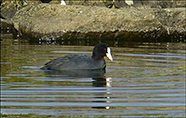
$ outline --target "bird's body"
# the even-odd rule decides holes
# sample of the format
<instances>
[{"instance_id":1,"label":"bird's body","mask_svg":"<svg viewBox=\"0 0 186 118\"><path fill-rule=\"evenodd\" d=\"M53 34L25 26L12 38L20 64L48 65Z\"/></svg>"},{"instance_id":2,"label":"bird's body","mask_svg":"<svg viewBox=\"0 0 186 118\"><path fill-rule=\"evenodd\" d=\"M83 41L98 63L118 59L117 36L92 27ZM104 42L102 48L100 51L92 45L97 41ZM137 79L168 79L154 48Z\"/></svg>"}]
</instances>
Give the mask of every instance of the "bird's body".
<instances>
[{"instance_id":1,"label":"bird's body","mask_svg":"<svg viewBox=\"0 0 186 118\"><path fill-rule=\"evenodd\" d=\"M93 52L92 56L84 55L69 55L62 57L57 58L52 60L44 65L41 69L46 70L104 70L106 66L105 59L104 61L104 56L106 56L110 59L112 60L112 57L110 53L110 49L107 44L102 43L97 45L96 45L94 49L93 48Z\"/></svg>"},{"instance_id":2,"label":"bird's body","mask_svg":"<svg viewBox=\"0 0 186 118\"><path fill-rule=\"evenodd\" d=\"M87 69L91 70L92 69L103 69L105 68L104 64L105 66L105 61L100 61L98 62L93 59L92 58L92 57L85 55L67 55L69 56L65 56L63 57L57 58L45 64L45 66L41 69L48 70L46 69L51 70L71 70L80 69L82 70Z\"/></svg>"}]
</instances>

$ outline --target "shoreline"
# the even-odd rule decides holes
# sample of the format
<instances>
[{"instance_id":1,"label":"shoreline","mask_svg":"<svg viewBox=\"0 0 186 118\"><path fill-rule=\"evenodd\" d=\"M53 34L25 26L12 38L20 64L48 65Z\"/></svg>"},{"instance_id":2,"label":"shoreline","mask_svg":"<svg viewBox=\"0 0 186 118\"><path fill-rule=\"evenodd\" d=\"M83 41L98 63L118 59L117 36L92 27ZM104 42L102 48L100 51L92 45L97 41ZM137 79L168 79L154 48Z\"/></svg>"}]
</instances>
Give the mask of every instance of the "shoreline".
<instances>
[{"instance_id":1,"label":"shoreline","mask_svg":"<svg viewBox=\"0 0 186 118\"><path fill-rule=\"evenodd\" d=\"M186 36L186 25L185 18L186 14L185 12L185 8L167 8L163 9L155 8L142 9L136 8L124 8L116 9L103 7L93 6L70 5L66 5L50 4L42 3L40 4L27 6L17 11L13 17L9 20L1 19L2 24L13 25L16 30L18 34L22 34L24 36L28 36L39 39L44 39L45 37L58 39L63 38L82 38L86 39L91 38L104 38L104 37L117 39L124 38L130 38L130 39L138 37L155 37L157 38L163 36L174 36L178 35L182 36Z\"/></svg>"}]
</instances>

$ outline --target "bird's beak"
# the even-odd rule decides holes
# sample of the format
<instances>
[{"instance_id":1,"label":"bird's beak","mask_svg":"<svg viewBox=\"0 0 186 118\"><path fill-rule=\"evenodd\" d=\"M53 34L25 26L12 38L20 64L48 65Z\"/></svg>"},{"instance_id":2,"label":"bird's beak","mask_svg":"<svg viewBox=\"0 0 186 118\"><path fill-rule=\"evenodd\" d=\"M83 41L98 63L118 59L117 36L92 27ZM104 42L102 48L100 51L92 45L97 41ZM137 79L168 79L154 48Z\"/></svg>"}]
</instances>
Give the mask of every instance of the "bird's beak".
<instances>
[{"instance_id":1,"label":"bird's beak","mask_svg":"<svg viewBox=\"0 0 186 118\"><path fill-rule=\"evenodd\" d=\"M108 46L107 49L106 57L107 56L112 62L113 60L111 53L111 50Z\"/></svg>"}]
</instances>

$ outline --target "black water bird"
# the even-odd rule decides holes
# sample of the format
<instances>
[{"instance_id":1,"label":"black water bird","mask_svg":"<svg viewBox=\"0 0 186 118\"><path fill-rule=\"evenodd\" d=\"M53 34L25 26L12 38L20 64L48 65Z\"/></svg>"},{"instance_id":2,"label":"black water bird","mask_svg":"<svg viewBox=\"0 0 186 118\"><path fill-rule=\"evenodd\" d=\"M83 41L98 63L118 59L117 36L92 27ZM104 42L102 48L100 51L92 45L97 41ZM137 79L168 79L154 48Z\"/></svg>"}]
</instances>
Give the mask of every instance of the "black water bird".
<instances>
[{"instance_id":1,"label":"black water bird","mask_svg":"<svg viewBox=\"0 0 186 118\"><path fill-rule=\"evenodd\" d=\"M57 58L52 60L44 65L41 69L46 70L79 70L105 70L106 67L106 63L104 59L104 56L107 56L112 62L113 60L111 53L111 50L108 45L104 43L100 43L95 46L93 50L92 56L82 55L69 55L62 57Z\"/></svg>"}]
</instances>

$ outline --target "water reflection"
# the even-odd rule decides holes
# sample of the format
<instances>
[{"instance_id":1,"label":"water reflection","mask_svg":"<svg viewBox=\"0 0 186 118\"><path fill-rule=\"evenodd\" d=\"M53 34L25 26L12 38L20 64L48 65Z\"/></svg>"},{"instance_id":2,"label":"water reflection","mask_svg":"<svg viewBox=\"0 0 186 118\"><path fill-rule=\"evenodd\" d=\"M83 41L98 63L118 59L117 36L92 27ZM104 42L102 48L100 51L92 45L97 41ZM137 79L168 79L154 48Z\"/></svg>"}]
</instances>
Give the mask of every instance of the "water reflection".
<instances>
[{"instance_id":1,"label":"water reflection","mask_svg":"<svg viewBox=\"0 0 186 118\"><path fill-rule=\"evenodd\" d=\"M110 96L111 94L109 86L110 88L111 86L111 81L112 83L111 79L113 78L109 77L105 77L101 78L93 78L94 82L93 80L93 86L96 87L100 87L100 89L98 90L102 91L106 91L102 93L95 93L96 97L95 96L96 101L92 101L98 103L104 103L101 105L106 105L104 106L95 106L91 108L104 109L110 109L109 104L111 102L110 100ZM108 104L105 104L106 103Z\"/></svg>"},{"instance_id":2,"label":"water reflection","mask_svg":"<svg viewBox=\"0 0 186 118\"><path fill-rule=\"evenodd\" d=\"M111 79L113 78L109 77L104 77L100 78L93 78L94 82L93 80L93 86L98 87L111 87Z\"/></svg>"},{"instance_id":3,"label":"water reflection","mask_svg":"<svg viewBox=\"0 0 186 118\"><path fill-rule=\"evenodd\" d=\"M54 71L50 70L45 72L51 76L61 76L62 78L67 77L71 77L88 78L86 77L92 78L92 86L95 87L99 87L98 89L94 89L98 92L93 92L95 96L92 102L95 103L96 103L94 107L94 104L92 108L103 109L110 109L109 104L104 104L106 103L110 103L110 99L111 91L110 93L111 81L112 83L111 79L113 78L104 76L106 72L105 70L72 70L58 71ZM96 106L97 103L102 103L97 105L99 106Z\"/></svg>"},{"instance_id":4,"label":"water reflection","mask_svg":"<svg viewBox=\"0 0 186 118\"><path fill-rule=\"evenodd\" d=\"M105 70L66 70L60 71L54 70L56 71L52 70L47 70L47 72L46 70L47 74L52 75L59 76L74 77L79 77L83 78L85 77L96 78L100 78L98 77L102 78L104 76L105 72Z\"/></svg>"},{"instance_id":5,"label":"water reflection","mask_svg":"<svg viewBox=\"0 0 186 118\"><path fill-rule=\"evenodd\" d=\"M107 39L109 42L101 41L107 43L112 47L112 53L114 58L114 62L111 62L106 59L107 65L107 72L100 73L100 71L91 71L87 72L83 71L73 72L45 72L37 67L42 66L46 62L52 59L66 55L80 53L90 55L94 44L100 43L97 41L88 41L75 40L75 42L65 40L64 43L69 45L61 45L63 43L58 43L59 45L39 45L38 42L31 45L29 41L24 39L1 39L1 83L2 113L20 113L36 114L36 117L42 117L38 115L49 115L53 117L63 116L70 117L76 117L77 115L87 117L94 117L106 115L113 117L119 117L123 116L130 117L142 116L157 117L174 117L185 116L185 73L186 47L185 43L163 42L132 42L124 40L118 42L116 47L113 42ZM112 77L112 81L108 77Z\"/></svg>"}]
</instances>

